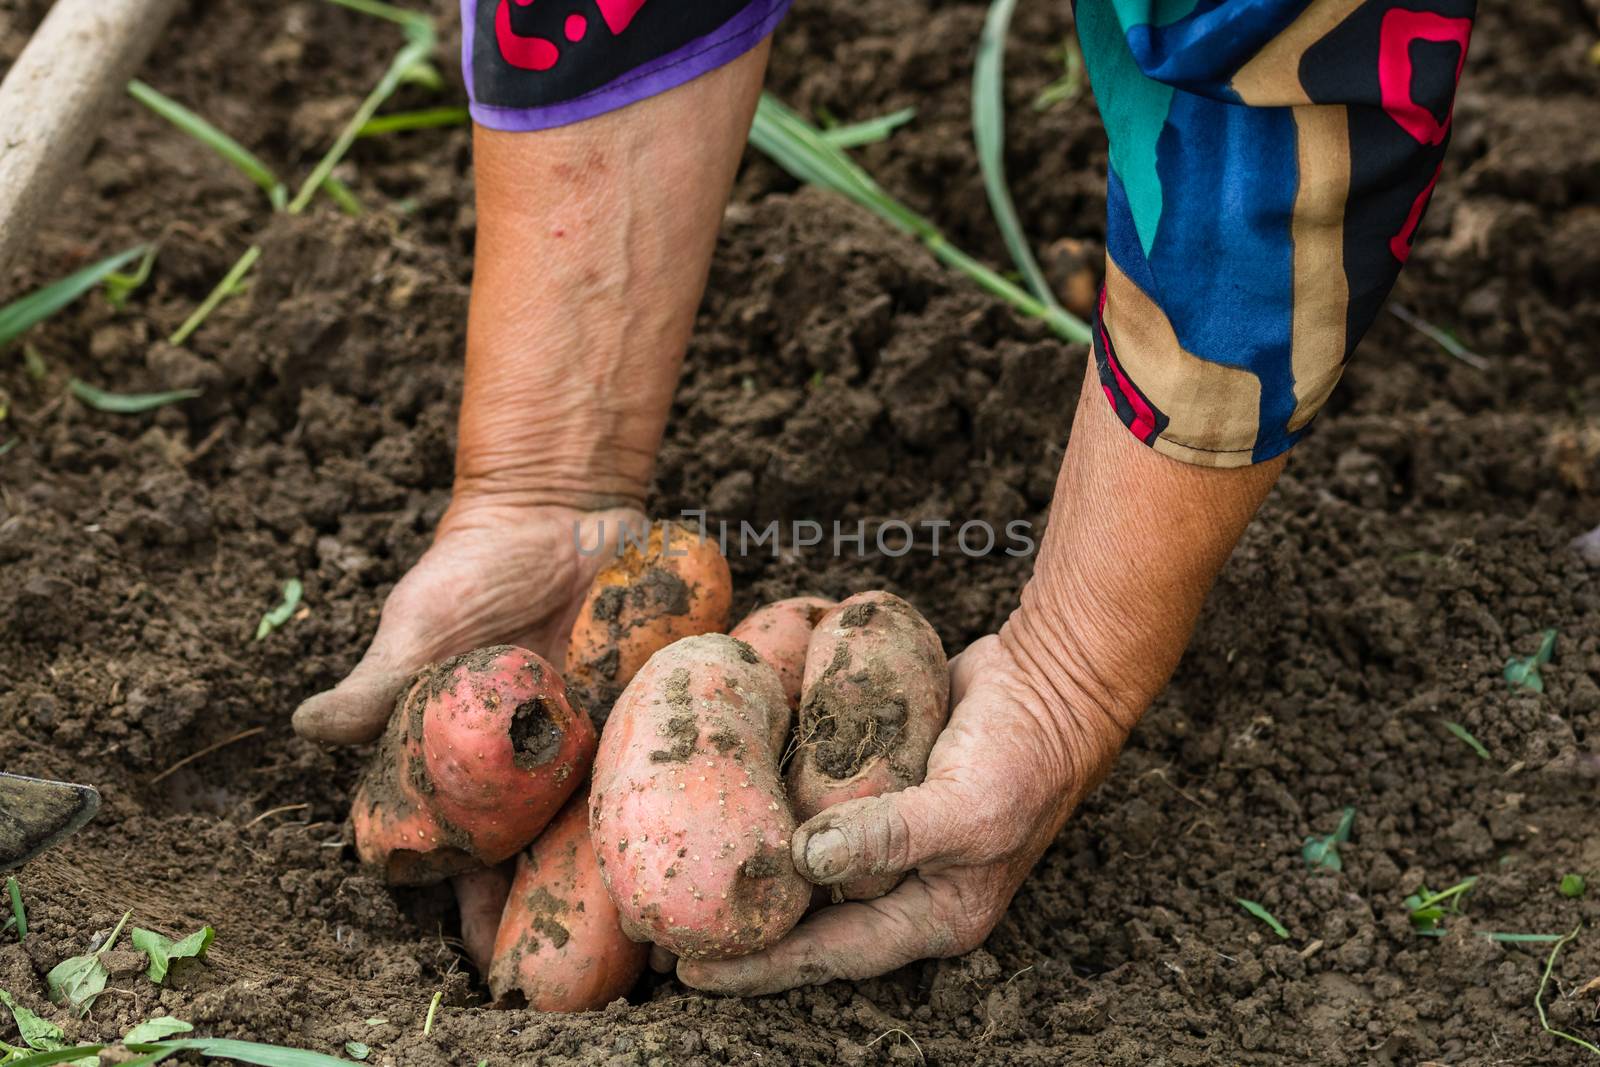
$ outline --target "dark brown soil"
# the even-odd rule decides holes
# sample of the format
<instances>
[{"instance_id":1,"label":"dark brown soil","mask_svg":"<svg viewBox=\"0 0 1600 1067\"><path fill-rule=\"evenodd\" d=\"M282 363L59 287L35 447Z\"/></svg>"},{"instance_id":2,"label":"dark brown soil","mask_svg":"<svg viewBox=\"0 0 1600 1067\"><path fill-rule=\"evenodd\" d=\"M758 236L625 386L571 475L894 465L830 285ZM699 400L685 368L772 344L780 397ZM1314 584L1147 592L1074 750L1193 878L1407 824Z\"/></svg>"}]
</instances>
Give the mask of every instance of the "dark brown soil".
<instances>
[{"instance_id":1,"label":"dark brown soil","mask_svg":"<svg viewBox=\"0 0 1600 1067\"><path fill-rule=\"evenodd\" d=\"M1600 137L1592 5L1486 0L1458 110L1456 149L1396 302L1457 333L1492 364L1477 371L1387 315L1224 574L1184 663L1108 782L1070 823L982 951L871 980L750 1001L707 999L650 979L630 1004L580 1018L491 1011L451 940L455 919L441 890L392 892L358 870L341 825L367 751L325 752L292 736L289 712L355 663L386 592L422 550L447 500L473 225L467 133L441 130L361 143L341 173L373 210L357 222L328 209L268 222L260 192L128 101L28 258L0 287L11 295L141 238L163 242L153 281L119 314L96 293L29 337L48 373L35 381L14 349L0 360L16 448L0 461L0 764L100 784L106 811L71 843L20 871L34 931L20 947L0 935L0 985L42 1010L42 974L133 910L137 923L173 934L216 925L209 963L176 967L168 989L121 971L74 1036L113 1037L141 1018L171 1012L205 1032L338 1050L360 1039L378 1063L737 1064L1582 1064L1589 1053L1541 1033L1534 1001L1547 947L1495 944L1472 931L1563 932L1600 918L1600 894L1570 902L1555 891L1563 873L1600 873L1594 797L1600 770L1600 575L1566 544L1600 521ZM752 156L737 184L656 483L658 511L703 505L734 521L1042 518L1085 356L947 274L905 239ZM852 120L915 104L916 122L858 158L975 255L1003 263L969 144L967 77L984 6L974 0L805 0L779 34L771 85L794 105ZM143 76L235 133L285 174L303 173L400 43L396 31L314 0L193 0ZM1010 57L1010 164L1020 208L1037 244L1102 236L1104 139L1087 98L1036 115L1030 99L1059 73L1067 4L1024 5ZM739 602L887 586L927 612L953 652L997 625L1013 604L1027 561L914 552L902 557L751 556L734 561ZM1587 928L1559 959L1547 1001L1552 1025L1598 1040L1595 994L1571 995L1600 971L1600 932ZM181 350L162 342L253 238L265 248L254 282ZM69 376L121 391L198 386L204 397L145 416L102 415L64 396ZM1481 880L1443 940L1412 935L1402 898L1476 874ZM1509 691L1500 670L1550 626L1562 633L1544 695ZM1346 804L1359 810L1341 874L1310 875L1299 855L1305 836L1331 832ZM0 0L0 61L16 54L46 0ZM289 576L305 582L305 609L263 642L250 639ZM1281 941L1234 902L1259 900L1289 927ZM434 105L442 96L410 85L393 107ZM1446 731L1456 721L1488 747L1487 761ZM434 990L446 995L431 1037L421 1023ZM261 727L164 777L173 763Z\"/></svg>"}]
</instances>

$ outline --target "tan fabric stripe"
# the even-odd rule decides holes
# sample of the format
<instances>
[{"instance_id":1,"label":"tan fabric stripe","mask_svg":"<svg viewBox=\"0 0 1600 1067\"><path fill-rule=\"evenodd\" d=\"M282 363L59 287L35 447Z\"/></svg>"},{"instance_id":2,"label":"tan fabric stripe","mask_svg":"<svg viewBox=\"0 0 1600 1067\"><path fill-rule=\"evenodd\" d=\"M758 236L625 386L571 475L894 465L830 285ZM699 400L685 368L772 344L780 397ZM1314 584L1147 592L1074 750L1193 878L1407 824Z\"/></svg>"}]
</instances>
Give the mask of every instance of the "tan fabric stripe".
<instances>
[{"instance_id":1,"label":"tan fabric stripe","mask_svg":"<svg viewBox=\"0 0 1600 1067\"><path fill-rule=\"evenodd\" d=\"M1245 104L1255 106L1292 106L1312 103L1300 83L1299 68L1304 52L1358 9L1365 0L1317 0L1236 73L1230 84Z\"/></svg>"},{"instance_id":2,"label":"tan fabric stripe","mask_svg":"<svg viewBox=\"0 0 1600 1067\"><path fill-rule=\"evenodd\" d=\"M1117 359L1125 374L1171 421L1154 446L1156 450L1191 463L1219 466L1247 465L1258 434L1260 382L1253 373L1200 359L1181 346L1170 322L1160 308L1107 257L1105 325Z\"/></svg>"},{"instance_id":3,"label":"tan fabric stripe","mask_svg":"<svg viewBox=\"0 0 1600 1067\"><path fill-rule=\"evenodd\" d=\"M1293 261L1292 369L1295 381L1296 406L1287 427L1292 433L1307 424L1327 399L1340 378L1345 354L1349 295L1343 256L1345 206L1349 195L1351 167L1347 113L1344 106L1314 105L1292 109L1296 124L1299 179L1291 227Z\"/></svg>"}]
</instances>

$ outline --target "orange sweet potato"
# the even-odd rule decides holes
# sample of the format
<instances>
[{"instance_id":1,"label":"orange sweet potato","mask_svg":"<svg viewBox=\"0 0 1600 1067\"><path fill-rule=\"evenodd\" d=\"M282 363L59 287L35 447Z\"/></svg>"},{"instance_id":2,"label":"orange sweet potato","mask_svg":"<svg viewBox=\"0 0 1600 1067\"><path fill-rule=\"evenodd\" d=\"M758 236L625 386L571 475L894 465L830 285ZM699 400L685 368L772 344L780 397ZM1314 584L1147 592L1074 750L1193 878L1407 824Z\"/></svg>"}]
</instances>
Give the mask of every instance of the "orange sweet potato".
<instances>
[{"instance_id":1,"label":"orange sweet potato","mask_svg":"<svg viewBox=\"0 0 1600 1067\"><path fill-rule=\"evenodd\" d=\"M597 755L590 804L590 832L605 883L629 937L651 941L684 958L725 958L757 951L786 934L805 912L811 888L795 869L789 852L795 824L777 768L791 712L776 672L745 643L724 635L704 635L678 641L652 657L618 699Z\"/></svg>"},{"instance_id":2,"label":"orange sweet potato","mask_svg":"<svg viewBox=\"0 0 1600 1067\"><path fill-rule=\"evenodd\" d=\"M800 701L807 649L815 626L835 602L819 597L796 597L780 600L757 608L730 632L730 636L745 641L776 671L787 695L791 709L797 708Z\"/></svg>"},{"instance_id":3,"label":"orange sweet potato","mask_svg":"<svg viewBox=\"0 0 1600 1067\"><path fill-rule=\"evenodd\" d=\"M625 994L643 972L649 949L623 935L617 912L605 890L589 834L587 789L574 796L541 836L518 857L510 894L501 918L487 980L497 1005L524 1005L539 1011L585 1011L597 1009Z\"/></svg>"},{"instance_id":4,"label":"orange sweet potato","mask_svg":"<svg viewBox=\"0 0 1600 1067\"><path fill-rule=\"evenodd\" d=\"M804 821L839 802L901 790L924 780L929 754L949 716L949 669L938 634L910 604L888 592L860 592L836 605L817 623L808 648L794 754L786 776L797 819ZM894 878L876 876L843 885L843 897L860 900L881 896L895 886Z\"/></svg>"},{"instance_id":5,"label":"orange sweet potato","mask_svg":"<svg viewBox=\"0 0 1600 1067\"><path fill-rule=\"evenodd\" d=\"M644 550L625 539L621 554L598 573L574 624L562 672L575 703L589 712L597 727L603 726L617 697L652 654L683 637L725 630L731 599L731 577L728 565L715 541L699 537L694 530L668 522L653 523Z\"/></svg>"},{"instance_id":6,"label":"orange sweet potato","mask_svg":"<svg viewBox=\"0 0 1600 1067\"><path fill-rule=\"evenodd\" d=\"M510 858L537 836L581 782L592 761L597 738L587 716L570 708L560 676L537 654L510 646L496 646L461 655L421 672L400 701L379 750L357 794L352 813L357 852L364 863L380 868L393 884L424 884Z\"/></svg>"}]
</instances>

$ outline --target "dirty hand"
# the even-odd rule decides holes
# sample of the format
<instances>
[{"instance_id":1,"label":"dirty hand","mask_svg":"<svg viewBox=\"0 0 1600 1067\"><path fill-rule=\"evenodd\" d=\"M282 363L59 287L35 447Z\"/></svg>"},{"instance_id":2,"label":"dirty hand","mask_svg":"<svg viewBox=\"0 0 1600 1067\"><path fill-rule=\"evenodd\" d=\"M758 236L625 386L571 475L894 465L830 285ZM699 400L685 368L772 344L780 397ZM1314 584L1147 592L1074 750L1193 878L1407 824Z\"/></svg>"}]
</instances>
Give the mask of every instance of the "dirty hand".
<instances>
[{"instance_id":1,"label":"dirty hand","mask_svg":"<svg viewBox=\"0 0 1600 1067\"><path fill-rule=\"evenodd\" d=\"M567 506L512 504L460 491L441 523L434 543L391 592L383 608L376 635L361 661L337 687L307 699L294 714L294 729L304 737L337 745L370 741L384 731L400 688L413 673L432 662L485 645L512 644L527 648L559 664L567 636L596 571L609 559L611 552L579 553L577 535L588 550L596 544L603 521L605 541L615 544L621 523L637 529L644 520L642 513L629 507L588 512Z\"/></svg>"},{"instance_id":2,"label":"dirty hand","mask_svg":"<svg viewBox=\"0 0 1600 1067\"><path fill-rule=\"evenodd\" d=\"M800 826L793 839L793 857L802 874L820 885L835 885L886 872L908 875L889 895L870 901L837 904L818 911L775 946L755 955L720 961L681 960L676 970L681 981L700 990L752 996L830 980L871 978L923 958L955 956L978 947L1002 917L1013 895L1081 798L1101 779L1124 742L1127 729L1083 700L1069 702L1027 668L1006 634L981 639L952 661L952 717L931 753L926 782L903 791L837 805Z\"/></svg>"}]
</instances>

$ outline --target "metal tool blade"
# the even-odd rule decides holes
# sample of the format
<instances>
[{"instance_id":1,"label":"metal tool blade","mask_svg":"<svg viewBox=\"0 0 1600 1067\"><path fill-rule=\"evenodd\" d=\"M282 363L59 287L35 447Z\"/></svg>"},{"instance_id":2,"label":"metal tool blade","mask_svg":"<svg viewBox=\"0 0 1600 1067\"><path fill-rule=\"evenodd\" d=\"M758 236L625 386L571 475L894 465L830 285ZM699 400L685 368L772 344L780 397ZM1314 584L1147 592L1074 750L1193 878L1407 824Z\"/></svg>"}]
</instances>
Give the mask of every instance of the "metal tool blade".
<instances>
[{"instance_id":1,"label":"metal tool blade","mask_svg":"<svg viewBox=\"0 0 1600 1067\"><path fill-rule=\"evenodd\" d=\"M100 795L90 786L28 777L0 772L0 872L19 866L71 834L88 822L100 809Z\"/></svg>"}]
</instances>

